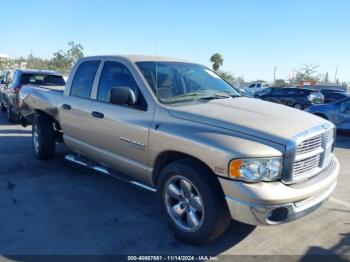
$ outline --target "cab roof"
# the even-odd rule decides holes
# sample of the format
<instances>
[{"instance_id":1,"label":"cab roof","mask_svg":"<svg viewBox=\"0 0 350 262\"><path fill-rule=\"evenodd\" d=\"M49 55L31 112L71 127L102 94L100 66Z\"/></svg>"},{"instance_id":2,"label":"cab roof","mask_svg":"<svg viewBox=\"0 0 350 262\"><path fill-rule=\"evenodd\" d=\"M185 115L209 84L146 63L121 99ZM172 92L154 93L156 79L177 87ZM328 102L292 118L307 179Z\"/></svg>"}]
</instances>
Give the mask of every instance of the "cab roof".
<instances>
[{"instance_id":1,"label":"cab roof","mask_svg":"<svg viewBox=\"0 0 350 262\"><path fill-rule=\"evenodd\" d=\"M123 58L128 60L132 62L159 62L161 61L166 62L164 61L171 62L190 62L183 59L179 59L171 57L159 56L138 55L137 55L104 55L100 56L95 56L83 57L86 59L94 59L92 58L99 59L118 58Z\"/></svg>"}]
</instances>

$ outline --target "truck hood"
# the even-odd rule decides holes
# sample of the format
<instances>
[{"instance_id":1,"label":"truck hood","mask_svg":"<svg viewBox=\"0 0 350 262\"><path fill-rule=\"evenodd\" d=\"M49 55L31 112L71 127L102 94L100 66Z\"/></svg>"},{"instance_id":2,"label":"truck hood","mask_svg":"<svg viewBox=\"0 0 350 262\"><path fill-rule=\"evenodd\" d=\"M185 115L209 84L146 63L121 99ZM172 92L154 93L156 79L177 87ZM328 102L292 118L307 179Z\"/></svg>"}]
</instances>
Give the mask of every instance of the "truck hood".
<instances>
[{"instance_id":1,"label":"truck hood","mask_svg":"<svg viewBox=\"0 0 350 262\"><path fill-rule=\"evenodd\" d=\"M170 114L174 117L226 129L265 139L283 145L287 145L288 141L295 135L306 130L326 123L326 121L309 113L285 106L257 99L242 97L219 99L207 101L203 100L199 100L195 103L175 106L168 109Z\"/></svg>"}]
</instances>

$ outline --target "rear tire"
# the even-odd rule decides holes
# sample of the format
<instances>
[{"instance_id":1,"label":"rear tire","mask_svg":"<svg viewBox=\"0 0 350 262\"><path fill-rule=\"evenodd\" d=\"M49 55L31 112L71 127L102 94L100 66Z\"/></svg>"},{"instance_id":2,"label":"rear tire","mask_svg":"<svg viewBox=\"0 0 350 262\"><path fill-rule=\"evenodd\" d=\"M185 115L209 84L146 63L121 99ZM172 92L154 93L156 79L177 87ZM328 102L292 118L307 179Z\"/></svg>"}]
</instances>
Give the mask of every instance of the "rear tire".
<instances>
[{"instance_id":1,"label":"rear tire","mask_svg":"<svg viewBox=\"0 0 350 262\"><path fill-rule=\"evenodd\" d=\"M17 117L13 114L11 105L8 102L6 113L7 111L7 119L9 123L15 123L17 121Z\"/></svg>"},{"instance_id":2,"label":"rear tire","mask_svg":"<svg viewBox=\"0 0 350 262\"><path fill-rule=\"evenodd\" d=\"M0 102L1 104L1 111L4 113L7 111L5 106L4 106L2 102Z\"/></svg>"},{"instance_id":3,"label":"rear tire","mask_svg":"<svg viewBox=\"0 0 350 262\"><path fill-rule=\"evenodd\" d=\"M33 142L34 152L36 156L39 160L45 160L53 158L55 154L56 141L55 140L55 134L53 122L51 118L43 114L39 114L35 116L32 127L32 136Z\"/></svg>"},{"instance_id":4,"label":"rear tire","mask_svg":"<svg viewBox=\"0 0 350 262\"><path fill-rule=\"evenodd\" d=\"M176 237L185 242L197 245L209 242L220 236L227 228L232 220L221 188L217 179L206 166L195 160L190 158L185 158L177 161L170 164L162 170L157 184L158 198L161 208L162 213L165 217L169 225ZM175 192L179 194L172 194Z\"/></svg>"}]
</instances>

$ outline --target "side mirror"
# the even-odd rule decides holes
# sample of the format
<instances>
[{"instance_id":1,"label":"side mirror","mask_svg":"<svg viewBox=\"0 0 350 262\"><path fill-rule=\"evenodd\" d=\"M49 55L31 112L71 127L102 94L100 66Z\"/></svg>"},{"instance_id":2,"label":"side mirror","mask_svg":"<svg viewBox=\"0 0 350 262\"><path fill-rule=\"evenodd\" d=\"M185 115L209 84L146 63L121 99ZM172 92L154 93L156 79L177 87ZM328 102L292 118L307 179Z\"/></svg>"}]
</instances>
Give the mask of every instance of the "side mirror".
<instances>
[{"instance_id":1,"label":"side mirror","mask_svg":"<svg viewBox=\"0 0 350 262\"><path fill-rule=\"evenodd\" d=\"M109 101L111 104L122 105L135 105L137 100L136 97L135 93L130 87L124 86L118 86L120 87L115 87L110 89L109 94Z\"/></svg>"}]
</instances>

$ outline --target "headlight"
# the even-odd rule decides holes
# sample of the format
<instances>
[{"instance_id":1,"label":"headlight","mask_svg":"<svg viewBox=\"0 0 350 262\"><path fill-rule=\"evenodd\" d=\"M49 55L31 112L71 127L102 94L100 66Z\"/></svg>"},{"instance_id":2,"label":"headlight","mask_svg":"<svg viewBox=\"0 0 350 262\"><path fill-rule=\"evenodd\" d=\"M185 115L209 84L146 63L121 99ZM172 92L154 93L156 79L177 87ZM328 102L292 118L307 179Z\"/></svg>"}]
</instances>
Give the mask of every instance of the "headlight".
<instances>
[{"instance_id":1,"label":"headlight","mask_svg":"<svg viewBox=\"0 0 350 262\"><path fill-rule=\"evenodd\" d=\"M282 163L282 158L264 158L262 159L258 158L256 159L240 159L232 160L229 166L229 178L250 182L271 181L275 181L281 177Z\"/></svg>"}]
</instances>

